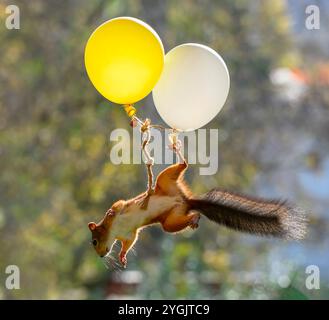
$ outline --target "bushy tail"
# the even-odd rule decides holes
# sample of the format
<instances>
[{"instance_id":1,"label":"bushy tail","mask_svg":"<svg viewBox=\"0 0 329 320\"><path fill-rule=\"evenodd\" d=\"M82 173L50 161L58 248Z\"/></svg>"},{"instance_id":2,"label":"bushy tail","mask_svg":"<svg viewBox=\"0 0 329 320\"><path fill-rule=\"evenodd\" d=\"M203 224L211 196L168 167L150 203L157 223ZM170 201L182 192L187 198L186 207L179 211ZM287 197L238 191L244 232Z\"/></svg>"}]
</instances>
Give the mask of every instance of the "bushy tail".
<instances>
[{"instance_id":1,"label":"bushy tail","mask_svg":"<svg viewBox=\"0 0 329 320\"><path fill-rule=\"evenodd\" d=\"M236 230L261 235L278 237L291 240L298 240L303 239L306 233L307 220L305 218L304 212L300 209L290 205L285 202L272 200L266 200L258 198L252 198L215 189L198 198L194 198L187 200L190 206L190 210L194 210L198 211L214 222Z\"/></svg>"}]
</instances>

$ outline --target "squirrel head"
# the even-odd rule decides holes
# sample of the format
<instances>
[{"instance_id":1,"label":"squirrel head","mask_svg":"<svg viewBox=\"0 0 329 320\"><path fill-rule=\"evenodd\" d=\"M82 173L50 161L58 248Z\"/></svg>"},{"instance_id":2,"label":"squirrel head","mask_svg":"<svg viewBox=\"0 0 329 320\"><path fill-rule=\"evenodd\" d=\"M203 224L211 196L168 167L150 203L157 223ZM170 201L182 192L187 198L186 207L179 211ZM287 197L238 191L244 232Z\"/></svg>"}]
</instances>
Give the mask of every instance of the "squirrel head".
<instances>
[{"instance_id":1,"label":"squirrel head","mask_svg":"<svg viewBox=\"0 0 329 320\"><path fill-rule=\"evenodd\" d=\"M110 238L111 228L113 223L115 219L118 215L122 214L126 206L126 202L124 200L120 200L115 202L110 209L108 209L105 215L101 221L97 223L93 222L88 222L88 227L92 234L92 238L91 243L99 256L104 257L110 250L108 247L108 242Z\"/></svg>"}]
</instances>

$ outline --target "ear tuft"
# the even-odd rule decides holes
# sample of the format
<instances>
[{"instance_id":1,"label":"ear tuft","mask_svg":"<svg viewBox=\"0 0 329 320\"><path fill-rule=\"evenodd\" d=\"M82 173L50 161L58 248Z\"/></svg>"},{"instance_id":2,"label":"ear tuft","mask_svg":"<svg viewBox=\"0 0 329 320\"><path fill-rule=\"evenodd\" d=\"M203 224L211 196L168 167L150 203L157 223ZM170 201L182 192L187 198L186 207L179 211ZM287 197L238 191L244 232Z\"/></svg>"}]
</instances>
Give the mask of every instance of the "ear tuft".
<instances>
[{"instance_id":1,"label":"ear tuft","mask_svg":"<svg viewBox=\"0 0 329 320\"><path fill-rule=\"evenodd\" d=\"M91 231L94 231L96 228L96 223L92 222L88 223L88 226Z\"/></svg>"},{"instance_id":2,"label":"ear tuft","mask_svg":"<svg viewBox=\"0 0 329 320\"><path fill-rule=\"evenodd\" d=\"M125 209L126 205L126 201L122 200L120 200L118 201L112 205L112 210L114 210L116 214L117 213L121 214L124 209Z\"/></svg>"},{"instance_id":3,"label":"ear tuft","mask_svg":"<svg viewBox=\"0 0 329 320\"><path fill-rule=\"evenodd\" d=\"M107 216L115 216L115 214L116 214L114 210L110 208L110 209L107 210L106 215Z\"/></svg>"}]
</instances>

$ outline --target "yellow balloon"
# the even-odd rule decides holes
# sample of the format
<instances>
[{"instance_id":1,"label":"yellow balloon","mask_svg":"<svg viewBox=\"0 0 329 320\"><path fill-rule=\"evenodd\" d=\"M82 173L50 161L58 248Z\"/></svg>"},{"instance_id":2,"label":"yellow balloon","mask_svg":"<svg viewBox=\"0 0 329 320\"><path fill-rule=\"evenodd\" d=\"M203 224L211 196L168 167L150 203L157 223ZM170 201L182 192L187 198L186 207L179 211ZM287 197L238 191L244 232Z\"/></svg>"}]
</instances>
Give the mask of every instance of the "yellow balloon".
<instances>
[{"instance_id":1,"label":"yellow balloon","mask_svg":"<svg viewBox=\"0 0 329 320\"><path fill-rule=\"evenodd\" d=\"M85 50L85 64L88 76L95 87L104 97L113 102L120 104L132 104L142 99L150 93L160 77L164 63L164 49L160 38L156 32L148 25L139 19L128 17L120 17L108 21L99 26L92 34L88 40Z\"/></svg>"}]
</instances>

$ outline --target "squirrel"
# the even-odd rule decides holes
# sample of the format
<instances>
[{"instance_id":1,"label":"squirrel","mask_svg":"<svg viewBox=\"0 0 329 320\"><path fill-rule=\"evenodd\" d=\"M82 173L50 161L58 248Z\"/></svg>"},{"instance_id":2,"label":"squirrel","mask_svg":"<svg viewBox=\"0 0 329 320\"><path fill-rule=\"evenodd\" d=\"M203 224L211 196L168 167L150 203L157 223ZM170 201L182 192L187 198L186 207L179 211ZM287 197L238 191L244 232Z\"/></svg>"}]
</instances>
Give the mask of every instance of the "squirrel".
<instances>
[{"instance_id":1,"label":"squirrel","mask_svg":"<svg viewBox=\"0 0 329 320\"><path fill-rule=\"evenodd\" d=\"M290 240L300 240L304 238L306 231L306 221L303 212L283 201L261 199L215 189L208 192L201 196L195 196L185 182L183 176L189 164L182 158L182 162L176 163L163 170L157 177L154 190L151 186L153 176L150 165L148 166L149 186L147 191L129 200L120 200L114 203L99 223L90 222L88 226L92 234L92 244L100 258L110 255L114 244L117 240L121 242L121 250L119 254L119 260L125 268L127 263L127 254L138 239L138 234L143 228L155 224L160 224L165 232L176 233L184 230L188 227L197 229L201 215L220 225L239 231L262 236L270 236Z\"/></svg>"}]
</instances>

